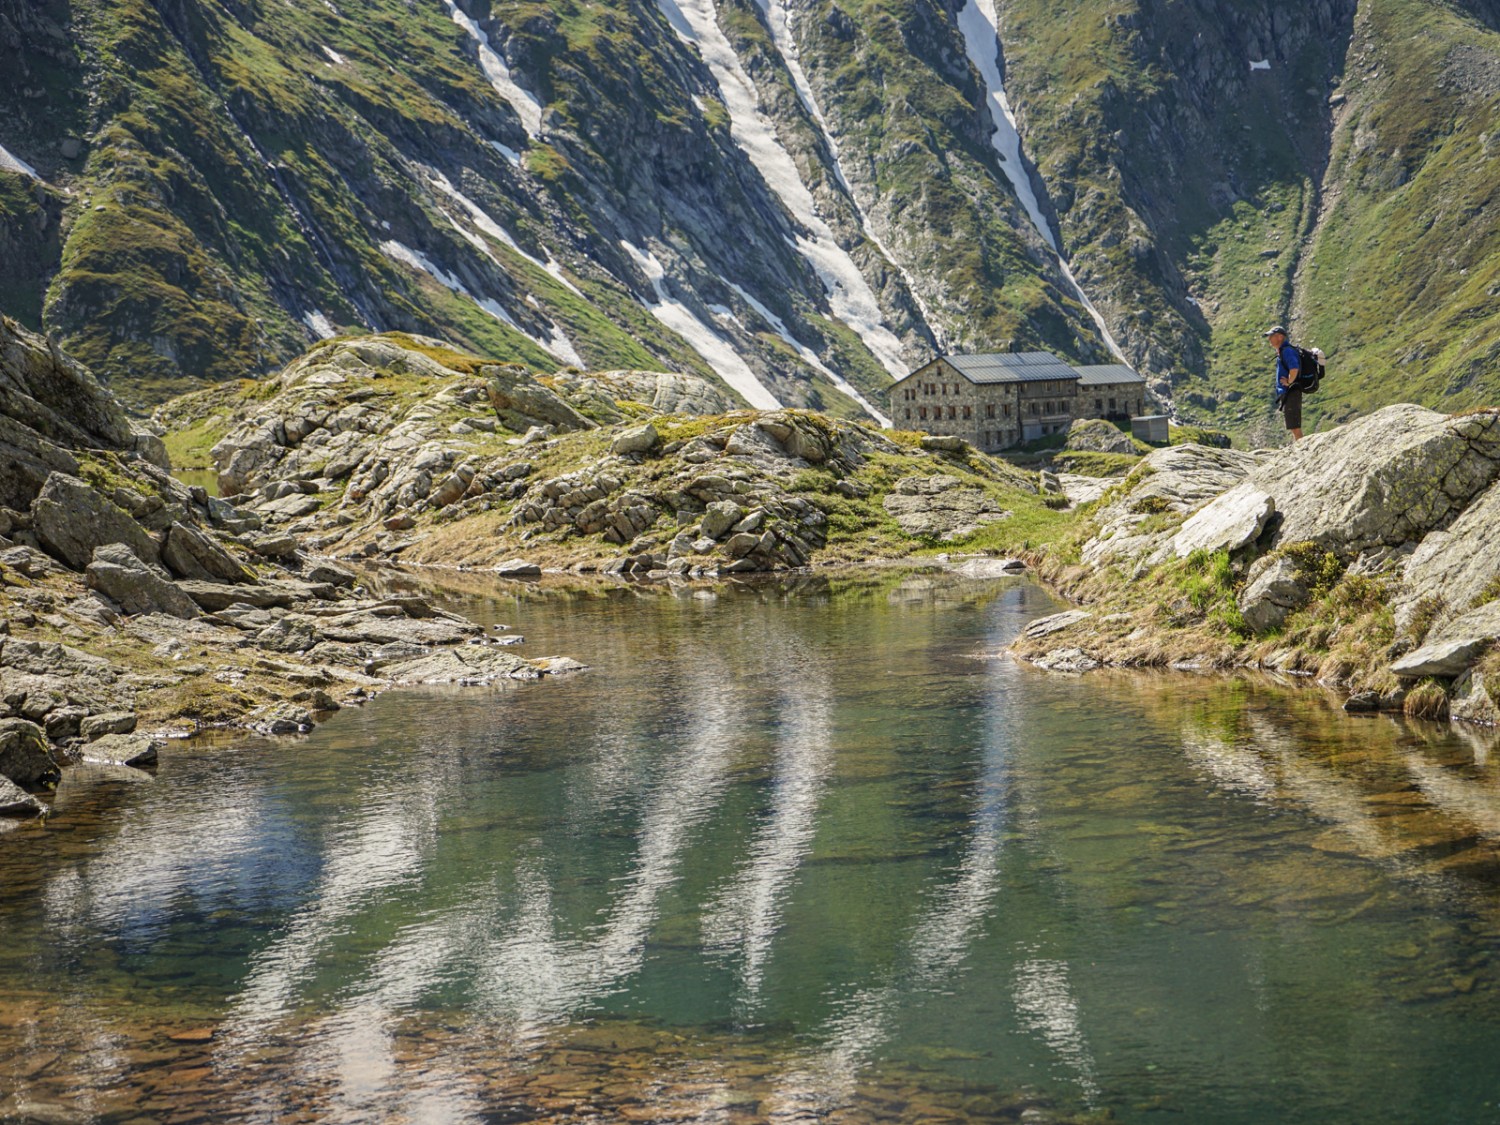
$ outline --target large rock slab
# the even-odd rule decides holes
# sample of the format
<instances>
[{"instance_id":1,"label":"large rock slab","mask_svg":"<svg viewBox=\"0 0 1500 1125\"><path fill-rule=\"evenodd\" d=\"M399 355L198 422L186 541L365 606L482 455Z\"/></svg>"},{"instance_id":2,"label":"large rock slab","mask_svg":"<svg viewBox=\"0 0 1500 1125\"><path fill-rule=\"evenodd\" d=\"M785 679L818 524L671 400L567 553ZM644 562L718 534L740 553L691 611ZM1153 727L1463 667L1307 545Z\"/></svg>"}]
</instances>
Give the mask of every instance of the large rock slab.
<instances>
[{"instance_id":1,"label":"large rock slab","mask_svg":"<svg viewBox=\"0 0 1500 1125\"><path fill-rule=\"evenodd\" d=\"M29 331L7 317L0 317L0 414L61 445L77 448L132 449L135 434L124 409L84 366L59 351L43 337Z\"/></svg>"},{"instance_id":2,"label":"large rock slab","mask_svg":"<svg viewBox=\"0 0 1500 1125\"><path fill-rule=\"evenodd\" d=\"M82 571L92 559L96 548L110 544L124 544L142 561L154 563L160 558L157 543L128 512L103 496L83 480L61 473L52 473L32 506L34 530L41 545L51 554L75 570Z\"/></svg>"},{"instance_id":3,"label":"large rock slab","mask_svg":"<svg viewBox=\"0 0 1500 1125\"><path fill-rule=\"evenodd\" d=\"M200 607L209 612L217 612L235 604L246 604L257 608L290 607L304 600L333 598L335 592L331 586L287 581L267 582L243 585L209 582L198 580L183 580L176 585Z\"/></svg>"},{"instance_id":4,"label":"large rock slab","mask_svg":"<svg viewBox=\"0 0 1500 1125\"><path fill-rule=\"evenodd\" d=\"M884 499L883 506L905 533L912 536L949 541L971 534L985 524L1005 519L1011 514L984 490L965 486L958 478L944 474L928 477L909 477L900 479Z\"/></svg>"},{"instance_id":5,"label":"large rock slab","mask_svg":"<svg viewBox=\"0 0 1500 1125\"><path fill-rule=\"evenodd\" d=\"M547 424L564 431L593 429L596 425L563 399L544 386L524 367L507 365L482 368L480 373L486 380L490 403L501 423L511 430L522 433L537 424Z\"/></svg>"},{"instance_id":6,"label":"large rock slab","mask_svg":"<svg viewBox=\"0 0 1500 1125\"><path fill-rule=\"evenodd\" d=\"M529 661L494 646L469 645L441 650L410 659L400 660L381 668L381 674L399 683L449 683L482 684L508 679L534 679L541 671Z\"/></svg>"},{"instance_id":7,"label":"large rock slab","mask_svg":"<svg viewBox=\"0 0 1500 1125\"><path fill-rule=\"evenodd\" d=\"M116 543L97 547L86 570L86 581L89 587L108 597L129 615L159 613L186 619L197 617L200 611L192 598L147 566L125 545Z\"/></svg>"},{"instance_id":8,"label":"large rock slab","mask_svg":"<svg viewBox=\"0 0 1500 1125\"><path fill-rule=\"evenodd\" d=\"M60 775L58 764L52 757L44 732L37 724L20 718L0 719L0 776L26 788L33 788L55 781Z\"/></svg>"},{"instance_id":9,"label":"large rock slab","mask_svg":"<svg viewBox=\"0 0 1500 1125\"><path fill-rule=\"evenodd\" d=\"M255 581L255 575L224 547L203 531L174 521L170 526L161 551L162 562L178 577L232 583L246 583Z\"/></svg>"},{"instance_id":10,"label":"large rock slab","mask_svg":"<svg viewBox=\"0 0 1500 1125\"><path fill-rule=\"evenodd\" d=\"M1423 678L1427 677L1452 678L1463 674L1483 652L1488 643L1489 638L1461 637L1427 643L1393 663L1391 667L1392 672L1401 678Z\"/></svg>"},{"instance_id":11,"label":"large rock slab","mask_svg":"<svg viewBox=\"0 0 1500 1125\"><path fill-rule=\"evenodd\" d=\"M608 401L623 400L645 404L660 414L717 415L732 409L733 403L716 387L701 377L678 373L631 370L613 370L580 375L560 374L556 378L559 385L570 398L583 390Z\"/></svg>"},{"instance_id":12,"label":"large rock slab","mask_svg":"<svg viewBox=\"0 0 1500 1125\"><path fill-rule=\"evenodd\" d=\"M1453 417L1405 403L1388 407L1328 432L1316 434L1282 451L1251 474L1250 483L1273 497L1281 519L1276 542L1312 541L1347 554L1421 540L1428 532L1447 526L1500 476L1500 411L1484 411Z\"/></svg>"},{"instance_id":13,"label":"large rock slab","mask_svg":"<svg viewBox=\"0 0 1500 1125\"><path fill-rule=\"evenodd\" d=\"M1137 451L1131 436L1114 425L1102 419L1080 419L1071 422L1064 447L1066 450L1121 454L1133 454Z\"/></svg>"},{"instance_id":14,"label":"large rock slab","mask_svg":"<svg viewBox=\"0 0 1500 1125\"><path fill-rule=\"evenodd\" d=\"M1460 615L1433 629L1422 646L1392 664L1392 671L1399 676L1410 678L1430 676L1443 677L1457 677L1470 668L1490 646L1500 641L1500 601L1494 601Z\"/></svg>"},{"instance_id":15,"label":"large rock slab","mask_svg":"<svg viewBox=\"0 0 1500 1125\"><path fill-rule=\"evenodd\" d=\"M1398 620L1405 616L1403 610L1424 598L1441 597L1448 605L1462 609L1471 606L1491 582L1500 577L1500 481L1496 481L1469 505L1448 528L1431 532L1419 543L1406 564L1398 607Z\"/></svg>"},{"instance_id":16,"label":"large rock slab","mask_svg":"<svg viewBox=\"0 0 1500 1125\"><path fill-rule=\"evenodd\" d=\"M1131 487L1122 496L1104 505L1095 517L1099 530L1082 549L1082 561L1090 566L1157 553L1169 542L1178 529L1151 530L1150 517L1165 513L1190 514L1247 478L1261 462L1256 454L1192 444L1159 449L1147 456L1128 479Z\"/></svg>"},{"instance_id":17,"label":"large rock slab","mask_svg":"<svg viewBox=\"0 0 1500 1125\"><path fill-rule=\"evenodd\" d=\"M1179 558L1185 558L1196 550L1236 552L1254 542L1260 535L1275 509L1275 503L1271 496L1248 482L1242 482L1202 508L1188 519L1170 541L1172 553Z\"/></svg>"}]
</instances>

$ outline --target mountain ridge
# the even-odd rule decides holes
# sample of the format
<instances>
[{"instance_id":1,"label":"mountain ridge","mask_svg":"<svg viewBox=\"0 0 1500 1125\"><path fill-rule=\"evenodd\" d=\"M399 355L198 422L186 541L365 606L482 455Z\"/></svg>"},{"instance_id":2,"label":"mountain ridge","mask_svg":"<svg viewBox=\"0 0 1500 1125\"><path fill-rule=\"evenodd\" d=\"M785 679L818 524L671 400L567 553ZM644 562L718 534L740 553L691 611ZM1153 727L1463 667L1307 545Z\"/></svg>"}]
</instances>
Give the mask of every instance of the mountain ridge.
<instances>
[{"instance_id":1,"label":"mountain ridge","mask_svg":"<svg viewBox=\"0 0 1500 1125\"><path fill-rule=\"evenodd\" d=\"M1224 12L1199 0L1085 0L1065 10L1030 0L495 0L367 1L355 9L175 0L0 1L0 96L18 110L0 138L0 247L19 268L0 283L0 304L64 342L138 408L207 381L270 372L332 330L428 333L537 368L671 368L727 381L743 399L874 417L891 376L942 351L1045 348L1077 363L1108 359L1110 336L1176 413L1245 432L1263 424L1261 327L1285 319L1332 355L1336 375L1312 415L1337 419L1396 397L1474 406L1493 394L1500 319L1478 305L1498 279L1489 154L1500 131L1500 34L1488 0L1323 0L1308 6L1261 0ZM1398 296L1426 318L1401 341ZM1380 383L1396 370L1406 393L1381 396ZM1011 117L1021 132L1018 150L999 144Z\"/></svg>"}]
</instances>

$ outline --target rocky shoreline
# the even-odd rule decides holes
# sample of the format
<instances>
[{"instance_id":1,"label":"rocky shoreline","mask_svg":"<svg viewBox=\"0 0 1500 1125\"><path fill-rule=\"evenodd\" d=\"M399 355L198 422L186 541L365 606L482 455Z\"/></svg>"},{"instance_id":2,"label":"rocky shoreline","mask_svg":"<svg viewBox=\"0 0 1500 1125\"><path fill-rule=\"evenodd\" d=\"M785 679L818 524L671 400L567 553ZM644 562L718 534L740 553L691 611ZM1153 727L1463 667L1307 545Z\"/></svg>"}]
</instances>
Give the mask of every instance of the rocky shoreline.
<instances>
[{"instance_id":1,"label":"rocky shoreline","mask_svg":"<svg viewBox=\"0 0 1500 1125\"><path fill-rule=\"evenodd\" d=\"M383 593L347 567L305 551L297 538L267 526L261 516L173 478L159 437L136 428L89 372L8 319L0 324L0 522L0 814L45 815L45 795L65 768L84 762L136 768L153 765L165 738L230 724L273 735L307 730L319 718L398 684L534 679L582 667L566 657L524 659L512 647L523 638L496 635L418 595Z\"/></svg>"},{"instance_id":2,"label":"rocky shoreline","mask_svg":"<svg viewBox=\"0 0 1500 1125\"><path fill-rule=\"evenodd\" d=\"M1500 718L1500 542L1493 533L1500 513L1500 410L1448 415L1399 404L1279 451L1242 452L1183 445L1151 453L1097 505L1073 554L1054 549L1040 564L1044 576L1079 608L1031 623L1015 644L1015 654L1043 667L1077 673L1101 666L1217 668L1244 666L1308 676L1344 692L1349 711L1395 710L1412 715L1494 725Z\"/></svg>"},{"instance_id":3,"label":"rocky shoreline","mask_svg":"<svg viewBox=\"0 0 1500 1125\"><path fill-rule=\"evenodd\" d=\"M1085 423L1074 456L1124 462L1128 475L1093 479L1024 471L955 439L879 430L806 411L734 411L708 382L689 375L635 371L542 375L457 352L438 341L401 334L328 341L269 381L216 387L168 403L148 426L135 425L86 369L7 319L0 329L0 521L0 777L0 806L20 816L47 811L38 797L68 763L90 760L137 767L153 761L164 737L222 725L286 734L395 684L532 679L581 667L565 657L525 659L514 651L521 638L492 634L422 595L386 588L371 566L448 567L524 579L547 571L695 583L891 560L906 565L952 546L975 556L963 565L973 577L1011 576L1026 565L1079 608L1031 624L1012 651L1042 667L1073 673L1100 666L1254 667L1313 676L1348 693L1348 707L1495 723L1500 672L1500 554L1488 531L1500 510L1500 411L1448 416L1400 405L1274 453L1181 444L1137 456L1119 432ZM171 463L214 469L223 497L172 476Z\"/></svg>"}]
</instances>

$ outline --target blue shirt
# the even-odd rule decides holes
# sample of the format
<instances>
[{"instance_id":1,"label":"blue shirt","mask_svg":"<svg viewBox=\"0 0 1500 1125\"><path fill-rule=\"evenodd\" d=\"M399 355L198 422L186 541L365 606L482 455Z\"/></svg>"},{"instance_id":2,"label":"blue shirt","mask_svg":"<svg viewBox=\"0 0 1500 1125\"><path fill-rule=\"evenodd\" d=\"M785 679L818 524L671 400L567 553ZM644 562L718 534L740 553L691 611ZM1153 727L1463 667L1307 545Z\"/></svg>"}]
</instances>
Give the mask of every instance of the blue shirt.
<instances>
[{"instance_id":1,"label":"blue shirt","mask_svg":"<svg viewBox=\"0 0 1500 1125\"><path fill-rule=\"evenodd\" d=\"M1284 343L1279 350L1276 371L1276 379L1275 394L1278 399L1284 396L1290 388L1282 382L1293 370L1300 370L1300 359L1298 351L1288 343Z\"/></svg>"}]
</instances>

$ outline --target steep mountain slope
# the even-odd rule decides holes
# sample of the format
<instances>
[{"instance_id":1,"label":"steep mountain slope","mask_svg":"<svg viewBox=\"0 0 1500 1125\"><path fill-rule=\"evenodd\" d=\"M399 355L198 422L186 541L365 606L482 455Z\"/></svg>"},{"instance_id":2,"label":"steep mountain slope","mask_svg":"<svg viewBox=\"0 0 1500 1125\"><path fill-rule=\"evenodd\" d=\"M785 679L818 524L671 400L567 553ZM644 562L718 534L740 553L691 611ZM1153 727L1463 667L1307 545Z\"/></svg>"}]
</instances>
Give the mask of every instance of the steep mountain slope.
<instances>
[{"instance_id":1,"label":"steep mountain slope","mask_svg":"<svg viewBox=\"0 0 1500 1125\"><path fill-rule=\"evenodd\" d=\"M1494 0L1075 0L361 0L357 5L191 0L0 0L0 253L0 305L54 332L137 406L200 381L267 372L334 331L421 331L536 368L669 368L716 377L751 406L810 405L848 416L876 413L889 378L941 350L1047 347L1074 361L1103 361L1117 347L1182 414L1244 431L1265 419L1263 325L1281 319L1330 352L1335 374L1313 412L1334 416L1399 398L1465 406L1493 394L1497 340L1493 155L1500 128L1500 24Z\"/></svg>"},{"instance_id":2,"label":"steep mountain slope","mask_svg":"<svg viewBox=\"0 0 1500 1125\"><path fill-rule=\"evenodd\" d=\"M809 404L848 414L867 411L885 384L946 339L965 346L1038 345L1086 359L1104 354L1096 328L1044 240L1028 225L988 140L990 119L955 22L941 5L878 3L818 28L837 70L808 77L781 6L747 0L524 2L366 0L357 7L190 0L5 0L0 5L0 96L18 111L0 129L0 241L23 266L1 297L32 324L42 322L137 404L205 379L264 371L335 329L426 330L534 366L669 367L718 375L752 405Z\"/></svg>"},{"instance_id":3,"label":"steep mountain slope","mask_svg":"<svg viewBox=\"0 0 1500 1125\"><path fill-rule=\"evenodd\" d=\"M1009 84L1029 146L1051 188L1076 267L1134 360L1169 383L1180 411L1243 431L1268 410L1266 349L1258 333L1274 321L1289 321L1296 335L1329 351L1334 376L1311 407L1312 416L1342 417L1397 399L1459 407L1494 398L1500 314L1496 301L1495 136L1500 125L1500 40L1491 0L1330 0L1298 5L1262 0L1226 6L1202 0L1091 0L1065 8L1035 0L999 0Z\"/></svg>"}]
</instances>

